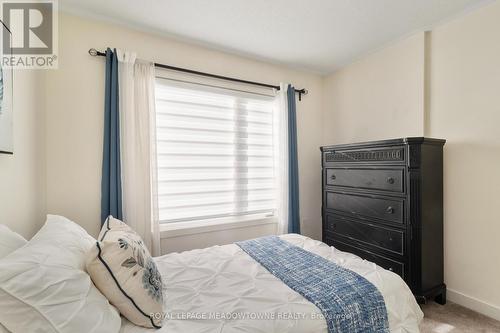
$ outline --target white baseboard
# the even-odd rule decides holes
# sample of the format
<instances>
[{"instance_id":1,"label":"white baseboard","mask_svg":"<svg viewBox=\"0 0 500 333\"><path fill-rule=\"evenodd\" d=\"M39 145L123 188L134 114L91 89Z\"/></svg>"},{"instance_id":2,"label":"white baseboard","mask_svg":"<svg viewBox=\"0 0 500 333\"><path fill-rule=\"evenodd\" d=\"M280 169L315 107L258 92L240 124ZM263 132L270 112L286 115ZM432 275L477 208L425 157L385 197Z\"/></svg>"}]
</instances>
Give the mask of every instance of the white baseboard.
<instances>
[{"instance_id":1,"label":"white baseboard","mask_svg":"<svg viewBox=\"0 0 500 333\"><path fill-rule=\"evenodd\" d=\"M487 316L500 321L500 307L480 300L468 295L459 292L451 289L447 289L447 299L450 301L470 309Z\"/></svg>"}]
</instances>

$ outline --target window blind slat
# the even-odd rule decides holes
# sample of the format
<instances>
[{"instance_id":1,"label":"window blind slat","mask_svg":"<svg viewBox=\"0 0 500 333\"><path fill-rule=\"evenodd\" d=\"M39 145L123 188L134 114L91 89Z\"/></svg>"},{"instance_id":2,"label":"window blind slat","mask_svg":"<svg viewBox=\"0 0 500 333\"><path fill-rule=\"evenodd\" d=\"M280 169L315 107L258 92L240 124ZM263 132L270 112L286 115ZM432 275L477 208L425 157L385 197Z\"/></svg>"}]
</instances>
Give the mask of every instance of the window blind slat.
<instances>
[{"instance_id":1,"label":"window blind slat","mask_svg":"<svg viewBox=\"0 0 500 333\"><path fill-rule=\"evenodd\" d=\"M243 119L247 122L259 124L269 124L272 115L257 113L253 111L240 110L233 113L228 112L228 110L224 109L213 111L205 109L193 108L183 108L180 106L172 105L174 106L161 106L156 111L158 116L165 117L175 117L193 119L208 119L226 121L232 121L236 118Z\"/></svg>"},{"instance_id":2,"label":"window blind slat","mask_svg":"<svg viewBox=\"0 0 500 333\"><path fill-rule=\"evenodd\" d=\"M263 172L241 173L229 173L223 170L219 170L221 171L207 173L195 172L159 172L158 178L162 181L169 181L195 180L199 181L208 180L218 180L241 179L251 179L274 178L274 174L271 172ZM178 171L176 170L169 170L172 171Z\"/></svg>"},{"instance_id":3,"label":"window blind slat","mask_svg":"<svg viewBox=\"0 0 500 333\"><path fill-rule=\"evenodd\" d=\"M191 128L188 126L176 126L162 125L157 123L157 131L161 132L165 130L171 130L194 131L198 131L201 135L205 132L210 133L227 134L231 134L237 137L244 135L248 135L248 133L243 132L239 132L238 129L227 129L205 128ZM273 135L269 133L250 133L254 136L270 137Z\"/></svg>"},{"instance_id":4,"label":"window blind slat","mask_svg":"<svg viewBox=\"0 0 500 333\"><path fill-rule=\"evenodd\" d=\"M235 216L242 216L256 214L267 214L271 215L270 210L266 209L244 210L236 211L233 213L225 213L225 209L219 209L218 211L210 210L211 211L201 210L192 214L173 213L171 212L168 213L170 217L168 221L164 221L164 223L173 222L181 222L197 220L205 220L209 219L226 217ZM160 216L163 214L167 214L162 210L160 210Z\"/></svg>"},{"instance_id":5,"label":"window blind slat","mask_svg":"<svg viewBox=\"0 0 500 333\"><path fill-rule=\"evenodd\" d=\"M248 135L248 133L240 133L232 131L227 132L223 131L216 131L196 130L182 129L168 128L168 131L158 131L156 136L159 142L170 140L185 141L221 142L230 144L235 143L245 142L249 144L255 143L256 144L267 144L272 143L272 137L268 135Z\"/></svg>"},{"instance_id":6,"label":"window blind slat","mask_svg":"<svg viewBox=\"0 0 500 333\"><path fill-rule=\"evenodd\" d=\"M187 189L180 191L159 191L158 196L165 199L172 196L191 195L196 195L219 194L227 194L231 193L232 195L249 193L253 195L254 194L262 194L273 195L274 187L252 189L238 188L240 189L225 188L227 189L219 188L208 188L204 187L202 188Z\"/></svg>"},{"instance_id":7,"label":"window blind slat","mask_svg":"<svg viewBox=\"0 0 500 333\"><path fill-rule=\"evenodd\" d=\"M236 124L233 121L229 122L225 122L205 119L201 119L198 121L194 121L186 119L177 119L158 116L156 120L158 126L167 126L176 128L195 129L204 130L208 128L211 130L223 131L228 132L238 132L250 134L263 135L272 135L272 127L255 124L246 124L246 126Z\"/></svg>"},{"instance_id":8,"label":"window blind slat","mask_svg":"<svg viewBox=\"0 0 500 333\"><path fill-rule=\"evenodd\" d=\"M214 206L228 204L238 204L242 206L246 206L251 203L260 203L262 204L267 203L267 205L272 205L272 198L247 198L244 200L238 200L232 195L223 195L215 197L211 196L203 195L195 196L197 195L192 195L187 198L177 198L173 200L164 200L165 203L158 206L163 209L168 208L180 208L184 207L189 208L205 206ZM268 195L272 197L272 194Z\"/></svg>"},{"instance_id":9,"label":"window blind slat","mask_svg":"<svg viewBox=\"0 0 500 333\"><path fill-rule=\"evenodd\" d=\"M161 179L158 181L159 185L164 184L177 183L181 183L183 184L194 181L195 182L210 182L229 181L240 182L244 183L244 182L248 181L248 178L238 177L234 177L230 176L232 177L221 178L201 179L183 179L165 180ZM273 177L254 177L250 179L252 180L250 181L259 181L272 180L275 178ZM171 185L166 185L169 186L173 186Z\"/></svg>"},{"instance_id":10,"label":"window blind slat","mask_svg":"<svg viewBox=\"0 0 500 333\"><path fill-rule=\"evenodd\" d=\"M206 150L198 150L200 151L186 152L175 151L173 152L159 152L158 155L160 156L164 155L165 156L173 156L177 157L184 156L201 156L205 157L209 156L222 157L234 156L235 157L242 157L246 156L258 158L263 157L272 157L272 152L266 154L260 153L262 154L256 154L254 153L250 155L245 151L240 151L235 153L225 152L227 153L222 152L211 154Z\"/></svg>"},{"instance_id":11,"label":"window blind slat","mask_svg":"<svg viewBox=\"0 0 500 333\"><path fill-rule=\"evenodd\" d=\"M232 117L226 117L226 118L211 116L208 114L204 116L196 115L192 114L168 113L164 112L157 115L157 119L161 122L169 123L182 122L201 122L207 125L212 124L216 124L234 126L236 122L242 126L254 127L255 129L271 130L271 124L265 121L257 121L253 120L248 117L242 116L237 120Z\"/></svg>"},{"instance_id":12,"label":"window blind slat","mask_svg":"<svg viewBox=\"0 0 500 333\"><path fill-rule=\"evenodd\" d=\"M185 167L187 168L192 167L201 168L205 167L209 168L220 167L274 167L273 160L269 157L252 157L246 158L245 156L239 157L228 156L212 158L208 160L198 156L184 156L181 158L173 159L161 154L158 158L158 167Z\"/></svg>"},{"instance_id":13,"label":"window blind slat","mask_svg":"<svg viewBox=\"0 0 500 333\"><path fill-rule=\"evenodd\" d=\"M271 118L272 114L271 110L266 108L262 109L253 109L246 105L234 105L230 106L218 105L212 105L200 103L195 103L188 100L178 100L157 98L156 100L157 112L160 111L160 113L165 112L169 112L166 110L183 110L179 112L181 113L191 111L198 111L209 110L213 112L224 113L238 113L238 112L251 114L255 114L256 117L259 116L266 118Z\"/></svg>"},{"instance_id":14,"label":"window blind slat","mask_svg":"<svg viewBox=\"0 0 500 333\"><path fill-rule=\"evenodd\" d=\"M226 191L235 191L246 190L250 191L255 190L274 190L274 183L272 180L260 179L253 179L249 181L238 182L233 179L229 179L227 180L214 180L216 181L206 180L201 182L191 180L182 182L182 186L174 186L178 184L170 182L163 182L159 183L158 190L159 194L178 194L194 192Z\"/></svg>"}]
</instances>

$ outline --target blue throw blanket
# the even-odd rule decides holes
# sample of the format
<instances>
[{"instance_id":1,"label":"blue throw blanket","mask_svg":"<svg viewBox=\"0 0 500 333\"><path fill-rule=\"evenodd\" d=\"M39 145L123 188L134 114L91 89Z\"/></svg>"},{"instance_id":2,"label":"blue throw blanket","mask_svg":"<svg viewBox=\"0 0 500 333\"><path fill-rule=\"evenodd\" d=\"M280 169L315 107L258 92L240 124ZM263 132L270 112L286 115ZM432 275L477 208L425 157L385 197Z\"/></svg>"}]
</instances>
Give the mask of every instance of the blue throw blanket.
<instances>
[{"instance_id":1,"label":"blue throw blanket","mask_svg":"<svg viewBox=\"0 0 500 333\"><path fill-rule=\"evenodd\" d=\"M321 310L326 320L329 333L348 333L389 332L389 328L387 312L383 297L375 286L363 277L328 260L285 241L275 236L267 236L261 238L235 243L242 249L274 275Z\"/></svg>"}]
</instances>

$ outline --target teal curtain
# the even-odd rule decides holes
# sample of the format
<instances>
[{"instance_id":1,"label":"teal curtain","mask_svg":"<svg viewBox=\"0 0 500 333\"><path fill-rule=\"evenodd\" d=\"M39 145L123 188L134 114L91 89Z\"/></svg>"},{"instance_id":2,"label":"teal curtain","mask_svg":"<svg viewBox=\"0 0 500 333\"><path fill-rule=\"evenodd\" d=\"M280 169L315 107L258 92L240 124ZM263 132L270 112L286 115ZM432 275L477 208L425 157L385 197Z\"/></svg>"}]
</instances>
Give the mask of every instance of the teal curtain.
<instances>
[{"instance_id":1,"label":"teal curtain","mask_svg":"<svg viewBox=\"0 0 500 333\"><path fill-rule=\"evenodd\" d=\"M103 223L110 214L116 218L122 220L122 199L121 176L120 151L119 118L118 77L118 61L115 49L114 53L109 47L106 51L105 88L104 127L103 152L102 174L101 185L101 223Z\"/></svg>"},{"instance_id":2,"label":"teal curtain","mask_svg":"<svg viewBox=\"0 0 500 333\"><path fill-rule=\"evenodd\" d=\"M290 233L295 233L300 234L300 220L299 197L299 184L298 165L297 142L297 131L296 110L295 87L288 85L287 93L288 109L288 132L289 154L289 198L288 231Z\"/></svg>"}]
</instances>

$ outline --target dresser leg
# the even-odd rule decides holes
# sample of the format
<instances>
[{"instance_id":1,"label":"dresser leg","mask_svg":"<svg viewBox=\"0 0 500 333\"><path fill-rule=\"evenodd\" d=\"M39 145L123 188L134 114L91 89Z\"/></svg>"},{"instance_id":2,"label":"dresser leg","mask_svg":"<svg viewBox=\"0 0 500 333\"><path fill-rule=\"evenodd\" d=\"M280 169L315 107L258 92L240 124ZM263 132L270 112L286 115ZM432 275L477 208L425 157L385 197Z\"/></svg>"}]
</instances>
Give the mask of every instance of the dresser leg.
<instances>
[{"instance_id":1,"label":"dresser leg","mask_svg":"<svg viewBox=\"0 0 500 333\"><path fill-rule=\"evenodd\" d=\"M441 292L440 294L435 297L435 302L436 302L441 305L445 305L446 303L446 287L444 287Z\"/></svg>"},{"instance_id":2,"label":"dresser leg","mask_svg":"<svg viewBox=\"0 0 500 333\"><path fill-rule=\"evenodd\" d=\"M426 304L427 302L427 300L425 296L421 295L415 295L416 300L418 304Z\"/></svg>"},{"instance_id":3,"label":"dresser leg","mask_svg":"<svg viewBox=\"0 0 500 333\"><path fill-rule=\"evenodd\" d=\"M433 300L437 303L441 305L445 305L446 303L446 286L445 284L441 284L432 289L428 290L424 292L420 292L419 294L414 294L415 297L418 304L426 304L428 300L429 301Z\"/></svg>"}]
</instances>

